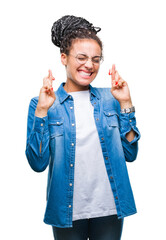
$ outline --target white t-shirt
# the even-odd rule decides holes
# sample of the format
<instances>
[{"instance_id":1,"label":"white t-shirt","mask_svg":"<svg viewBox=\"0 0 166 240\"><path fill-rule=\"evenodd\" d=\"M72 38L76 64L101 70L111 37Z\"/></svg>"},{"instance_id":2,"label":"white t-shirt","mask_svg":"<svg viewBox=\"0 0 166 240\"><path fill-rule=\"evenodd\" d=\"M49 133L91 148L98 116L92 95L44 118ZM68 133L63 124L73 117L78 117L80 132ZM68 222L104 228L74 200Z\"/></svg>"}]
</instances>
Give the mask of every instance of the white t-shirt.
<instances>
[{"instance_id":1,"label":"white t-shirt","mask_svg":"<svg viewBox=\"0 0 166 240\"><path fill-rule=\"evenodd\" d=\"M98 133L97 131L93 113L94 109L90 101L90 93L88 89L83 91L72 92L68 93L73 96L74 100L74 107L76 126L76 146L75 159L74 182L73 209L73 220L98 217L112 215L117 213L113 195L110 183L108 177L100 143Z\"/></svg>"}]
</instances>

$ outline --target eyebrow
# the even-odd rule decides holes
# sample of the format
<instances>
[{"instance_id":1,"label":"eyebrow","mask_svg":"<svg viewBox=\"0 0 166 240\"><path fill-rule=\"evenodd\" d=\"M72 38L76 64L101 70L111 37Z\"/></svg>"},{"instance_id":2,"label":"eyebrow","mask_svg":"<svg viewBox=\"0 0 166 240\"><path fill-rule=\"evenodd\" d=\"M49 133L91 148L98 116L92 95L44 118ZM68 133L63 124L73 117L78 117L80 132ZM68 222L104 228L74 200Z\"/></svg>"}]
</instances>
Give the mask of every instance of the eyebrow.
<instances>
[{"instance_id":1,"label":"eyebrow","mask_svg":"<svg viewBox=\"0 0 166 240\"><path fill-rule=\"evenodd\" d=\"M83 53L77 53L77 55L80 54L80 55L89 56L87 54ZM101 57L101 55L95 55L97 56L93 56L92 58L97 57Z\"/></svg>"}]
</instances>

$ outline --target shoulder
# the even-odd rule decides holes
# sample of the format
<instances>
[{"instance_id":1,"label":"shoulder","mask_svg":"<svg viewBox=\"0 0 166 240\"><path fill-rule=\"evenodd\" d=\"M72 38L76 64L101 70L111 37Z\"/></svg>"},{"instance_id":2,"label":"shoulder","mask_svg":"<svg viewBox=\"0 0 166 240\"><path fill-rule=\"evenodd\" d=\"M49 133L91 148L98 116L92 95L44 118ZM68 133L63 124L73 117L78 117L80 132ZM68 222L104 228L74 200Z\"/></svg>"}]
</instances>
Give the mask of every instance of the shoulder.
<instances>
[{"instance_id":1,"label":"shoulder","mask_svg":"<svg viewBox=\"0 0 166 240\"><path fill-rule=\"evenodd\" d=\"M105 87L107 88L95 88L95 91L99 94L101 101L102 105L103 103L103 108L106 109L119 109L119 103L114 97L111 92L111 88Z\"/></svg>"},{"instance_id":2,"label":"shoulder","mask_svg":"<svg viewBox=\"0 0 166 240\"><path fill-rule=\"evenodd\" d=\"M101 88L95 87L92 89L94 89L96 93L100 96L101 99L106 99L104 100L109 99L115 99L112 94L111 92L111 88L105 87L106 88Z\"/></svg>"},{"instance_id":3,"label":"shoulder","mask_svg":"<svg viewBox=\"0 0 166 240\"><path fill-rule=\"evenodd\" d=\"M31 98L29 105L29 108L36 108L38 102L39 96Z\"/></svg>"}]
</instances>

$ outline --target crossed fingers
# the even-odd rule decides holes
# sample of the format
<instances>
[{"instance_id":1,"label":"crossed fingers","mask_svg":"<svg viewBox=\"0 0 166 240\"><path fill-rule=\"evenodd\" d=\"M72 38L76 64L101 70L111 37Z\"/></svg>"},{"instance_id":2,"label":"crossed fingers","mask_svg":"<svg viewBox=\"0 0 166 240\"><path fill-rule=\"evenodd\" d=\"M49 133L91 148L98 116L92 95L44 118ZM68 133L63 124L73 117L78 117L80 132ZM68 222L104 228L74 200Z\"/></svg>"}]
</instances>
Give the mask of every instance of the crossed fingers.
<instances>
[{"instance_id":1,"label":"crossed fingers","mask_svg":"<svg viewBox=\"0 0 166 240\"><path fill-rule=\"evenodd\" d=\"M49 70L48 76L43 79L43 86L45 90L45 92L50 93L50 91L53 91L53 87L52 86L53 80L55 80L55 79L52 74L52 72L53 71Z\"/></svg>"},{"instance_id":2,"label":"crossed fingers","mask_svg":"<svg viewBox=\"0 0 166 240\"><path fill-rule=\"evenodd\" d=\"M117 89L122 87L125 82L121 77L115 67L115 64L113 64L112 67L113 68L109 70L109 75L111 75L112 82L112 86L113 88L117 88Z\"/></svg>"}]
</instances>

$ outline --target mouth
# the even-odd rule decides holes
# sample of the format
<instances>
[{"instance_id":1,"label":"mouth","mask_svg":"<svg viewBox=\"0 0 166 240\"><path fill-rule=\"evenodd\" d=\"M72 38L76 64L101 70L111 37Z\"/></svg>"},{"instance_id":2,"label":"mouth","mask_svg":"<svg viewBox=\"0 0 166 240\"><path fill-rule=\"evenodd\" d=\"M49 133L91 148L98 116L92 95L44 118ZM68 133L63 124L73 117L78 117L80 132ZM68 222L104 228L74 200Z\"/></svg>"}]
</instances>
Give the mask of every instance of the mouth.
<instances>
[{"instance_id":1,"label":"mouth","mask_svg":"<svg viewBox=\"0 0 166 240\"><path fill-rule=\"evenodd\" d=\"M93 73L94 72L90 72L82 70L78 70L80 76L87 79L91 77Z\"/></svg>"}]
</instances>

